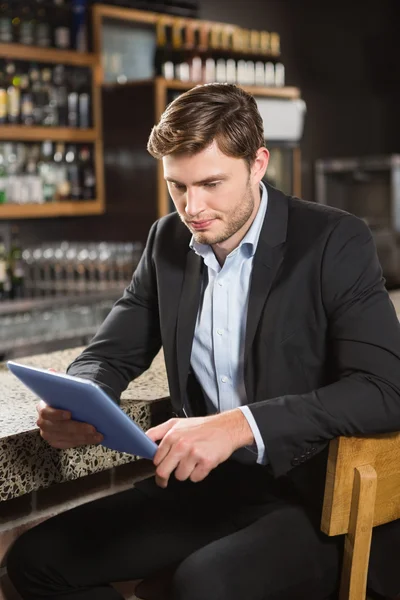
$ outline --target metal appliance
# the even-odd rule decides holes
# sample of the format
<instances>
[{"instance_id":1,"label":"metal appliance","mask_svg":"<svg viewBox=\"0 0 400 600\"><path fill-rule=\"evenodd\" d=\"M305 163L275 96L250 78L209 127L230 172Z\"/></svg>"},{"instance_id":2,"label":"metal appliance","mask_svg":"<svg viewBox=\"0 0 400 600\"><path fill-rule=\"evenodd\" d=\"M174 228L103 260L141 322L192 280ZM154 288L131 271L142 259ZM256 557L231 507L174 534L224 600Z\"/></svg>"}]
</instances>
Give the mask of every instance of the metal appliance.
<instances>
[{"instance_id":1,"label":"metal appliance","mask_svg":"<svg viewBox=\"0 0 400 600\"><path fill-rule=\"evenodd\" d=\"M400 155L395 155L385 156L369 156L353 158L339 158L323 159L316 161L315 177L317 202L339 208L354 214L363 219L370 228L374 237L379 257L387 283L387 287L398 287L400 283Z\"/></svg>"}]
</instances>

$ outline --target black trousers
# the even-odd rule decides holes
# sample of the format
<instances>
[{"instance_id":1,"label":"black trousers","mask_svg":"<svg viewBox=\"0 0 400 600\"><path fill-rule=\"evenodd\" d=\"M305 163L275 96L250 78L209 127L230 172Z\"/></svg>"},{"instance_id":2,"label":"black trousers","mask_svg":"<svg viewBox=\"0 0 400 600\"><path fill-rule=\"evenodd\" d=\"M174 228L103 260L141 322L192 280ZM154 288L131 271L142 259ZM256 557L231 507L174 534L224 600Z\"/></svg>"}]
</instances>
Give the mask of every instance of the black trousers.
<instances>
[{"instance_id":1,"label":"black trousers","mask_svg":"<svg viewBox=\"0 0 400 600\"><path fill-rule=\"evenodd\" d=\"M143 578L165 567L176 565L171 598L175 600L322 600L334 593L339 579L342 544L342 538L330 538L319 532L319 525L307 511L280 487L279 483L271 478L263 467L256 465L246 466L229 460L215 469L202 483L179 482L172 476L167 489L157 487L153 478L139 483L133 489L86 504L52 518L23 534L12 547L8 559L9 576L24 600L122 600L120 595L109 582Z\"/></svg>"}]
</instances>

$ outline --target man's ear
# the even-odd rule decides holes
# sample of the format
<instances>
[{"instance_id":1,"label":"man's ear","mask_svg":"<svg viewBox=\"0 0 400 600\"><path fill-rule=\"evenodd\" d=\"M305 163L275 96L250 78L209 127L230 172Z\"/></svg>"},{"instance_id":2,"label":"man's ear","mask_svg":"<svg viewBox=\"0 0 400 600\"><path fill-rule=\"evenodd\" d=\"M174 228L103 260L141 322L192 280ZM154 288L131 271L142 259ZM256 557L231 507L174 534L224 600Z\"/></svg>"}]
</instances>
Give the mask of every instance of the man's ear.
<instances>
[{"instance_id":1,"label":"man's ear","mask_svg":"<svg viewBox=\"0 0 400 600\"><path fill-rule=\"evenodd\" d=\"M251 176L253 184L258 184L263 178L267 169L270 154L266 147L261 147L257 152L256 157L253 163L251 170Z\"/></svg>"}]
</instances>

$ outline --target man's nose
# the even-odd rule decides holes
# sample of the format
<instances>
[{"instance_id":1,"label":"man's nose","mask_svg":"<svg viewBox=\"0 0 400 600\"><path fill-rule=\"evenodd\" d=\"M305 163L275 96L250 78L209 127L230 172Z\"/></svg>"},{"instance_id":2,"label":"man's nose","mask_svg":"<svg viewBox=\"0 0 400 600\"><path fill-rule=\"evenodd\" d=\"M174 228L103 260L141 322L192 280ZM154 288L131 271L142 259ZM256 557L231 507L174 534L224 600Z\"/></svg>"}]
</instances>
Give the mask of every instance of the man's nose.
<instances>
[{"instance_id":1,"label":"man's nose","mask_svg":"<svg viewBox=\"0 0 400 600\"><path fill-rule=\"evenodd\" d=\"M202 196L202 190L198 188L188 188L186 195L186 204L185 211L187 215L192 217L200 213L205 209L205 205Z\"/></svg>"}]
</instances>

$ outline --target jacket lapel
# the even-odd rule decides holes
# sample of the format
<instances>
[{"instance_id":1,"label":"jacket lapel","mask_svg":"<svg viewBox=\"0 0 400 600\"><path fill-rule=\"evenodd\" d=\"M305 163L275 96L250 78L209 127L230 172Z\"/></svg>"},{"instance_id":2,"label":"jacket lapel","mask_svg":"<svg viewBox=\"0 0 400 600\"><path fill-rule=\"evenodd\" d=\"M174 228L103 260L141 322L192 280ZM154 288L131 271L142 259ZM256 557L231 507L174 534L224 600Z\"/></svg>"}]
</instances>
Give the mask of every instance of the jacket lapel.
<instances>
[{"instance_id":1,"label":"jacket lapel","mask_svg":"<svg viewBox=\"0 0 400 600\"><path fill-rule=\"evenodd\" d=\"M176 341L178 372L179 384L181 401L184 402L187 381L196 320L199 305L202 277L203 259L190 249L187 255L182 292L180 296L178 311Z\"/></svg>"},{"instance_id":2,"label":"jacket lapel","mask_svg":"<svg viewBox=\"0 0 400 600\"><path fill-rule=\"evenodd\" d=\"M280 266L283 261L288 219L288 197L271 186L267 185L268 195L268 206L254 258L248 305L245 340L244 363L246 364L251 346L253 342L263 309Z\"/></svg>"}]
</instances>

